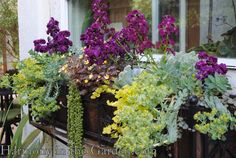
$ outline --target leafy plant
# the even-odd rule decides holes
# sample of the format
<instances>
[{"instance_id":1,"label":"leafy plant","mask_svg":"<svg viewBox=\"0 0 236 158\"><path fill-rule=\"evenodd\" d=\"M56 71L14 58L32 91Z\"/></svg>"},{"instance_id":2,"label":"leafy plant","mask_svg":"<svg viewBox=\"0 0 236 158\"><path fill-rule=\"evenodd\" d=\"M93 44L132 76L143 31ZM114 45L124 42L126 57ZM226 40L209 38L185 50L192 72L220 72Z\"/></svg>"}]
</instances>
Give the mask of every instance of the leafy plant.
<instances>
[{"instance_id":1,"label":"leafy plant","mask_svg":"<svg viewBox=\"0 0 236 158\"><path fill-rule=\"evenodd\" d=\"M19 55L18 50L19 52L19 46L18 29L18 25L17 6L17 0L1 0L0 3L0 40L1 40L0 44L0 48L5 48L9 54L10 55L16 59L18 60ZM11 41L7 43L6 42L6 36L10 37ZM4 53L3 49L2 51L1 49L1 53ZM6 60L5 58L4 60Z\"/></svg>"},{"instance_id":2,"label":"leafy plant","mask_svg":"<svg viewBox=\"0 0 236 158\"><path fill-rule=\"evenodd\" d=\"M103 133L118 139L114 146L118 148L122 157L128 157L134 153L139 157L152 157L154 153L145 151L152 151L153 147L172 144L181 138L181 131L189 127L183 118L179 114L180 109L184 106L191 108L193 106L202 106L206 109L212 112L200 112L193 116L196 121L195 129L210 136L214 139L223 139L225 134L230 129L234 129L236 124L235 117L229 109L230 105L235 105L235 101L229 99L227 92L231 87L226 76L227 71L226 64L217 64L217 58L209 55L205 52L176 53L171 50L167 50L171 42L169 38L164 38L178 32L175 25L168 26L174 23L174 19L169 16L165 16L160 26L163 36L161 49L165 53L157 64L152 56L156 50L149 49L144 52L150 62L149 65L145 65L141 73L133 76L133 71L130 67L126 67L124 71L120 73L119 77L115 81L115 86L112 88L106 85L99 87L90 98L94 99L99 97L101 93L113 93L118 101L112 102L108 101L108 105L115 107L117 110L114 112L113 123L103 129ZM165 32L166 25L171 28Z\"/></svg>"},{"instance_id":3,"label":"leafy plant","mask_svg":"<svg viewBox=\"0 0 236 158\"><path fill-rule=\"evenodd\" d=\"M67 96L68 100L68 124L67 124L69 144L70 156L72 158L82 158L83 156L83 113L83 109L80 94L75 84L74 83L70 83L69 90L69 95Z\"/></svg>"},{"instance_id":4,"label":"leafy plant","mask_svg":"<svg viewBox=\"0 0 236 158\"><path fill-rule=\"evenodd\" d=\"M32 131L24 140L22 136L23 132L25 126L28 121L28 115L24 115L22 118L20 123L19 124L15 134L14 135L11 145L10 150L8 154L8 158L36 158L38 157L40 153L39 151L42 147L44 143L44 135L42 139L43 140L36 140L37 137L42 133L40 130L36 129L33 131ZM33 151L35 152L32 152Z\"/></svg>"},{"instance_id":5,"label":"leafy plant","mask_svg":"<svg viewBox=\"0 0 236 158\"><path fill-rule=\"evenodd\" d=\"M199 131L204 134L209 134L213 140L221 139L224 138L224 134L228 131L230 124L230 123L232 120L232 118L229 113L221 113L215 108L213 108L211 112L202 112L204 113L198 112L198 113L194 115L194 119L199 123L195 125L195 128Z\"/></svg>"},{"instance_id":6,"label":"leafy plant","mask_svg":"<svg viewBox=\"0 0 236 158\"><path fill-rule=\"evenodd\" d=\"M231 85L230 85L228 80L225 76L217 74L213 75L215 76L210 76L205 80L205 84L207 92L221 92L219 93L224 94L226 92L228 91L226 90L231 90Z\"/></svg>"},{"instance_id":7,"label":"leafy plant","mask_svg":"<svg viewBox=\"0 0 236 158\"><path fill-rule=\"evenodd\" d=\"M56 99L59 94L60 86L67 80L66 76L61 73L60 74L60 70L65 61L66 56L62 56L57 54L52 55L44 54L37 54L36 52L30 51L31 57L22 61L18 65L19 73L12 76L6 75L1 78L1 86L4 87L13 89L18 95L19 103L22 105L32 105L32 114L35 119L38 120L43 117L49 116L51 112L53 112L59 109L59 107L57 104Z\"/></svg>"},{"instance_id":8,"label":"leafy plant","mask_svg":"<svg viewBox=\"0 0 236 158\"><path fill-rule=\"evenodd\" d=\"M100 97L100 93L107 92L113 93L118 101L112 102L108 102L110 106L116 107L117 109L114 113L113 119L114 123L104 128L104 134L108 134L118 139L115 145L121 152L120 155L126 157L134 153L138 155L138 157L152 157L152 153L143 153L143 151L151 151L154 147L171 144L177 141L177 139L181 137L181 130L187 128L182 125L186 125L183 119L178 115L181 107L186 105L186 103L193 102L199 106L203 106L208 109L212 109L212 113L197 113L194 118L196 119L197 123L195 126L196 130L209 135L214 139L220 139L224 138L224 135L234 123L234 117L227 108L228 107L227 103L217 96L227 93L225 92L231 88L226 77L218 74L211 75L204 79L204 81L196 79L197 70L195 66L200 59L196 53L192 52L187 54L183 53L178 53L174 56L170 54L163 57L157 65L157 69L152 66L147 66L146 71L145 69L130 82L126 82L126 75L132 74L130 69L123 72L124 78L120 78L126 85L118 87L120 89L113 90L107 86L103 86L93 93L92 98ZM189 96L196 96L197 101L192 101L192 97ZM217 126L217 130L213 129Z\"/></svg>"},{"instance_id":9,"label":"leafy plant","mask_svg":"<svg viewBox=\"0 0 236 158\"><path fill-rule=\"evenodd\" d=\"M139 75L141 73L142 69L138 68L133 68L129 65L125 67L123 71L119 73L119 75L115 80L113 86L117 87L118 88L122 88L123 86L132 84L133 81L135 77Z\"/></svg>"},{"instance_id":10,"label":"leafy plant","mask_svg":"<svg viewBox=\"0 0 236 158\"><path fill-rule=\"evenodd\" d=\"M80 94L83 95L90 94L95 91L98 87L105 84L110 85L114 82L115 76L116 78L121 71L122 71L125 64L126 63L122 62L118 64L112 62L106 61L105 60L103 64L98 65L89 63L89 61L83 56L77 57L79 56L72 56L72 57L68 59L63 69L64 70L63 72L68 74L72 80L76 83L80 91Z\"/></svg>"}]
</instances>

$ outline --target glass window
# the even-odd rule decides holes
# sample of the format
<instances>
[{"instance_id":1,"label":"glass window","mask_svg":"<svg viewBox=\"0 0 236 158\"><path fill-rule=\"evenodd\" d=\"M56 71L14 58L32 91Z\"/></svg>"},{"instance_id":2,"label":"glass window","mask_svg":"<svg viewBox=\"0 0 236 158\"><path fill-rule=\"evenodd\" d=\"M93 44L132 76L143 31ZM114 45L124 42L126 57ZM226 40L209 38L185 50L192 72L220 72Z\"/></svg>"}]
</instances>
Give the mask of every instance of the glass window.
<instances>
[{"instance_id":1,"label":"glass window","mask_svg":"<svg viewBox=\"0 0 236 158\"><path fill-rule=\"evenodd\" d=\"M109 12L113 27L119 30L126 25L125 16L133 9L137 9L144 13L150 25L150 37L154 43L160 39L157 27L163 15L171 15L175 17L180 29L180 33L176 40L175 50L178 51L204 50L210 53L218 56L222 58L232 59L236 58L236 0L110 0L110 7ZM81 34L82 22L86 14L90 7L90 2L86 1L70 0L70 7L69 11L70 17L70 28L73 33L73 39L79 44L79 35Z\"/></svg>"},{"instance_id":2,"label":"glass window","mask_svg":"<svg viewBox=\"0 0 236 158\"><path fill-rule=\"evenodd\" d=\"M68 3L68 7L69 25L69 29L71 33L71 39L73 42L75 47L81 47L80 36L84 31L87 26L85 25L89 25L89 20L86 19L89 19L91 16L91 9L90 11L91 4L90 0L69 0Z\"/></svg>"}]
</instances>

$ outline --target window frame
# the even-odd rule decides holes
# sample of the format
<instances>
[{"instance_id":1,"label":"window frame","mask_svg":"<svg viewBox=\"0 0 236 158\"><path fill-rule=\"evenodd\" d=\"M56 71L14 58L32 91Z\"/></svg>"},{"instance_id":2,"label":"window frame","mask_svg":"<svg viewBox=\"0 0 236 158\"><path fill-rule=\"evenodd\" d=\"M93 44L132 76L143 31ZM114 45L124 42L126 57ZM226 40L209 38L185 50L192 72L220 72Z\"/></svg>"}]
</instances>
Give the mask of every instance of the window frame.
<instances>
[{"instance_id":1,"label":"window frame","mask_svg":"<svg viewBox=\"0 0 236 158\"><path fill-rule=\"evenodd\" d=\"M186 52L186 30L186 24L187 6L187 0L179 0L180 12L180 52ZM158 0L152 0L152 42L155 43L159 40L158 25L160 19L155 17L159 17L159 13L160 1ZM218 57L218 62L221 63L225 63L229 69L236 69L236 58L226 58ZM159 61L162 56L163 55L157 54L153 56L155 60Z\"/></svg>"},{"instance_id":2,"label":"window frame","mask_svg":"<svg viewBox=\"0 0 236 158\"><path fill-rule=\"evenodd\" d=\"M186 30L187 32L186 25L187 6L187 0L179 0L180 12L179 11L180 17L179 15L180 19L180 51L182 52L186 52ZM152 11L152 42L155 43L159 40L158 25L160 21L160 19L155 17L159 17L160 0L152 0L152 7L151 5ZM69 11L68 5L68 1L70 0L60 0L61 6L64 6L63 8L61 7L61 12L63 12L61 19L62 22L65 21L64 26L67 28L69 28L69 18L68 9ZM224 63L226 64L228 68L236 70L236 58L222 58L220 56L218 62L220 63ZM154 54L154 59L158 61L163 56L160 54L156 54L155 56Z\"/></svg>"}]
</instances>

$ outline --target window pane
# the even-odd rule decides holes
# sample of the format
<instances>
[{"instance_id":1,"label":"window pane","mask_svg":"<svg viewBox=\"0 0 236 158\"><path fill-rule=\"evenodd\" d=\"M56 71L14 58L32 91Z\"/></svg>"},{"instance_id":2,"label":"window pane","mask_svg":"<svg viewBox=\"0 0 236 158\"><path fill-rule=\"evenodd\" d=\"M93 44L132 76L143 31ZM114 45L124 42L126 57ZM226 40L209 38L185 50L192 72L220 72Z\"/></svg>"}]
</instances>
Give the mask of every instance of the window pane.
<instances>
[{"instance_id":1,"label":"window pane","mask_svg":"<svg viewBox=\"0 0 236 158\"><path fill-rule=\"evenodd\" d=\"M157 26L160 21L162 16L167 15L171 15L175 17L180 29L180 35L176 39L175 50L178 51L204 50L219 57L236 58L236 7L235 9L236 0L110 0L110 7L109 11L110 17L112 23L111 26L119 30L124 26L127 25L125 18L128 13L132 10L137 9L144 13L150 25L150 38L155 42L161 39L158 34ZM79 45L79 37L81 33L83 20L87 13L91 5L89 1L83 0L70 0L69 3L70 29L72 32L74 42Z\"/></svg>"},{"instance_id":2,"label":"window pane","mask_svg":"<svg viewBox=\"0 0 236 158\"><path fill-rule=\"evenodd\" d=\"M89 18L86 16L92 16L90 15L89 14L91 5L89 0L72 0L68 1L68 3L69 9L68 7L69 16L69 29L71 33L71 40L73 41L73 45L78 48L81 47L80 36L84 30L83 29L84 25L86 25L85 23L85 19Z\"/></svg>"},{"instance_id":3,"label":"window pane","mask_svg":"<svg viewBox=\"0 0 236 158\"><path fill-rule=\"evenodd\" d=\"M180 11L179 0L159 0L159 21L161 21L161 18L166 15L170 15L176 18L176 21L179 26L180 24L180 19L179 21ZM179 51L179 36L178 36L173 40L175 40L175 44L174 49L175 51Z\"/></svg>"},{"instance_id":4,"label":"window pane","mask_svg":"<svg viewBox=\"0 0 236 158\"><path fill-rule=\"evenodd\" d=\"M199 18L200 24L199 22L200 32L200 44L205 44L203 49L205 49L211 52L211 53L221 57L234 58L236 57L236 10L235 6L236 4L236 0L210 0L204 1L202 0L200 3L200 13Z\"/></svg>"},{"instance_id":5,"label":"window pane","mask_svg":"<svg viewBox=\"0 0 236 158\"><path fill-rule=\"evenodd\" d=\"M140 0L114 0L110 1L110 18L112 23L111 25L118 30L119 30L124 26L126 25L126 21L125 18L128 13L132 10L140 10L145 16L148 21L150 28L150 37L151 39L152 21L152 0L144 0L146 1Z\"/></svg>"}]
</instances>

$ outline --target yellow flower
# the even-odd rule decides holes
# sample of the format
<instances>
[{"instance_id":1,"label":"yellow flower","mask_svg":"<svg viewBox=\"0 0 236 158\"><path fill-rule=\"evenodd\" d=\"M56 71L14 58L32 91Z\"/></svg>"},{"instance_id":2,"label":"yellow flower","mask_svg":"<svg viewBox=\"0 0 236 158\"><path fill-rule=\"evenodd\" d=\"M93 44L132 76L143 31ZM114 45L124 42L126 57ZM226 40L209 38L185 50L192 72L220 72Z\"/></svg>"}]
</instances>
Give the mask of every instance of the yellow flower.
<instances>
[{"instance_id":1,"label":"yellow flower","mask_svg":"<svg viewBox=\"0 0 236 158\"><path fill-rule=\"evenodd\" d=\"M87 60L83 62L85 63L83 64L88 65L89 63L89 61Z\"/></svg>"},{"instance_id":2,"label":"yellow flower","mask_svg":"<svg viewBox=\"0 0 236 158\"><path fill-rule=\"evenodd\" d=\"M88 69L90 72L93 68L93 66L89 66Z\"/></svg>"},{"instance_id":3,"label":"yellow flower","mask_svg":"<svg viewBox=\"0 0 236 158\"><path fill-rule=\"evenodd\" d=\"M83 53L85 49L85 47L82 47L82 48L80 49Z\"/></svg>"},{"instance_id":4,"label":"yellow flower","mask_svg":"<svg viewBox=\"0 0 236 158\"><path fill-rule=\"evenodd\" d=\"M61 68L59 71L60 72L67 72L68 64L66 64L62 67Z\"/></svg>"},{"instance_id":5,"label":"yellow flower","mask_svg":"<svg viewBox=\"0 0 236 158\"><path fill-rule=\"evenodd\" d=\"M112 129L111 130L111 126L108 126L103 129L103 134L110 134Z\"/></svg>"},{"instance_id":6,"label":"yellow flower","mask_svg":"<svg viewBox=\"0 0 236 158\"><path fill-rule=\"evenodd\" d=\"M100 77L102 76L98 75L98 79L102 78Z\"/></svg>"},{"instance_id":7,"label":"yellow flower","mask_svg":"<svg viewBox=\"0 0 236 158\"><path fill-rule=\"evenodd\" d=\"M90 74L89 77L89 79L92 79L93 78L93 74Z\"/></svg>"},{"instance_id":8,"label":"yellow flower","mask_svg":"<svg viewBox=\"0 0 236 158\"><path fill-rule=\"evenodd\" d=\"M79 59L82 59L83 57L83 55L81 55L80 54Z\"/></svg>"},{"instance_id":9,"label":"yellow flower","mask_svg":"<svg viewBox=\"0 0 236 158\"><path fill-rule=\"evenodd\" d=\"M110 76L107 74L106 74L104 78L107 80L108 80Z\"/></svg>"},{"instance_id":10,"label":"yellow flower","mask_svg":"<svg viewBox=\"0 0 236 158\"><path fill-rule=\"evenodd\" d=\"M107 64L107 60L106 59L103 63L103 64Z\"/></svg>"},{"instance_id":11,"label":"yellow flower","mask_svg":"<svg viewBox=\"0 0 236 158\"><path fill-rule=\"evenodd\" d=\"M89 82L86 78L86 80L84 80L84 83L87 84Z\"/></svg>"}]
</instances>

